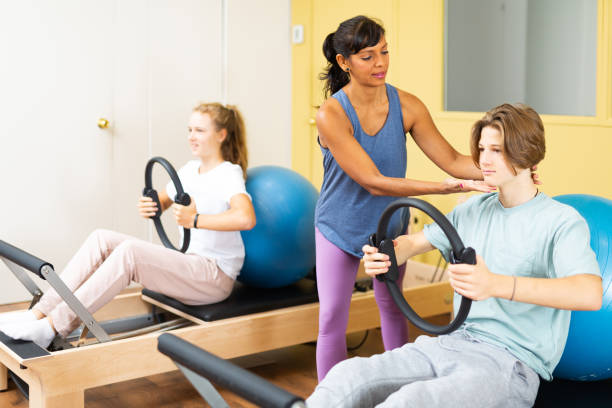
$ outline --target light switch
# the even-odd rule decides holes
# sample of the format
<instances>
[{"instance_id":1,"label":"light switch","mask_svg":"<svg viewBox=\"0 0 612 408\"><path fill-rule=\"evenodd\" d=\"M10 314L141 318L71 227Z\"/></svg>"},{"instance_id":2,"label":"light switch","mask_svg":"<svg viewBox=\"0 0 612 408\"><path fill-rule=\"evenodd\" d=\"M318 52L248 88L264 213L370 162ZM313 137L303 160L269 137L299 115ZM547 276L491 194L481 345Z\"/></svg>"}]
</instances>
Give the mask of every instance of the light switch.
<instances>
[{"instance_id":1,"label":"light switch","mask_svg":"<svg viewBox=\"0 0 612 408\"><path fill-rule=\"evenodd\" d=\"M292 40L294 44L302 44L304 41L304 26L302 25L294 25L292 28Z\"/></svg>"}]
</instances>

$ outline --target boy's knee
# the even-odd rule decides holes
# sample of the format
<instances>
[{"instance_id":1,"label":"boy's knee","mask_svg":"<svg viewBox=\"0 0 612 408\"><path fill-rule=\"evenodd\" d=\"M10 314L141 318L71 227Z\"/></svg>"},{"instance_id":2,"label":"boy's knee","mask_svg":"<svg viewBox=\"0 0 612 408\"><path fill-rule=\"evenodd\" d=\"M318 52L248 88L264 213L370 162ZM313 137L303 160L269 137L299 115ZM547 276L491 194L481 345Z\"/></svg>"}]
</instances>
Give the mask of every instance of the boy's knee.
<instances>
[{"instance_id":1,"label":"boy's knee","mask_svg":"<svg viewBox=\"0 0 612 408\"><path fill-rule=\"evenodd\" d=\"M329 382L345 382L348 378L352 377L356 377L360 376L363 372L363 368L364 363L368 359L361 357L353 357L339 362L329 371L324 380L327 381L329 377Z\"/></svg>"},{"instance_id":2,"label":"boy's knee","mask_svg":"<svg viewBox=\"0 0 612 408\"><path fill-rule=\"evenodd\" d=\"M360 357L355 357L340 362L334 366L316 388L314 393L307 399L307 407L311 408L337 406L368 406L369 393L371 382L364 367L364 363L368 359Z\"/></svg>"}]
</instances>

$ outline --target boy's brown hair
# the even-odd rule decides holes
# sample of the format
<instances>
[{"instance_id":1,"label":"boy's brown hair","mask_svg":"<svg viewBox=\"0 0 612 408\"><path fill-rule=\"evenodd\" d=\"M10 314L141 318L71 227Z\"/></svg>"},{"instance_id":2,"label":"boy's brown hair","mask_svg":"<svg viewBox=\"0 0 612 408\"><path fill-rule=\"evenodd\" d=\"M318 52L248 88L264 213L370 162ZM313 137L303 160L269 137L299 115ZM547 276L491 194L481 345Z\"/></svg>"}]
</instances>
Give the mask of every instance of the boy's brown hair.
<instances>
[{"instance_id":1,"label":"boy's brown hair","mask_svg":"<svg viewBox=\"0 0 612 408\"><path fill-rule=\"evenodd\" d=\"M514 168L529 169L540 162L545 157L545 148L544 127L540 117L534 109L524 104L510 104L506 103L496 107L487 112L484 117L475 123L472 129L470 146L472 158L476 166L480 168L479 162L480 154L479 145L482 128L491 127L497 129L503 137L503 155Z\"/></svg>"}]
</instances>

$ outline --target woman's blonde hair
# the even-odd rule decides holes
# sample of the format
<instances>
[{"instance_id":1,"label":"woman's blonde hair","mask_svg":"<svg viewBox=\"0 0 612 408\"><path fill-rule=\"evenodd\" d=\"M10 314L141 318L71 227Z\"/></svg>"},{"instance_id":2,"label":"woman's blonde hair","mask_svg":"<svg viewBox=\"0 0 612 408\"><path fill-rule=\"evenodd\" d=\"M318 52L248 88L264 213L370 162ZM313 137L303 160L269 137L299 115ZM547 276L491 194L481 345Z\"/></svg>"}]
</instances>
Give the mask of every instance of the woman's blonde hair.
<instances>
[{"instance_id":1,"label":"woman's blonde hair","mask_svg":"<svg viewBox=\"0 0 612 408\"><path fill-rule=\"evenodd\" d=\"M491 127L498 130L503 138L503 153L505 157L514 168L527 169L532 167L541 161L545 155L545 146L544 127L540 117L534 109L524 104L510 104L506 103L496 107L487 112L484 117L475 123L472 129L471 140L471 155L476 166L480 167L479 162L480 154L479 145L482 129L486 127Z\"/></svg>"},{"instance_id":2,"label":"woman's blonde hair","mask_svg":"<svg viewBox=\"0 0 612 408\"><path fill-rule=\"evenodd\" d=\"M203 114L208 114L213 122L217 132L225 128L228 133L221 146L222 159L241 166L245 180L248 163L248 156L244 122L241 114L235 105L225 105L218 103L201 103L192 110Z\"/></svg>"}]
</instances>

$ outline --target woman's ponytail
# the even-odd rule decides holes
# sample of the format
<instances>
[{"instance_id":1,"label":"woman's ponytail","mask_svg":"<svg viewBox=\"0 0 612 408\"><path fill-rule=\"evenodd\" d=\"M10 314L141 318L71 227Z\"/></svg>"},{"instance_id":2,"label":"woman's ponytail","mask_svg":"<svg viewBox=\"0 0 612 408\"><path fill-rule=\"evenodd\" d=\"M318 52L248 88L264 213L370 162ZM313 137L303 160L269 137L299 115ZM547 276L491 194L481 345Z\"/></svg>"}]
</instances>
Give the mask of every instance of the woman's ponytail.
<instances>
[{"instance_id":1,"label":"woman's ponytail","mask_svg":"<svg viewBox=\"0 0 612 408\"><path fill-rule=\"evenodd\" d=\"M328 64L323 73L321 73L318 78L325 81L324 88L325 97L335 93L347 84L350 80L349 74L341 69L336 59L337 52L336 51L333 44L335 35L335 32L328 34L323 44L323 53L328 62Z\"/></svg>"}]
</instances>

